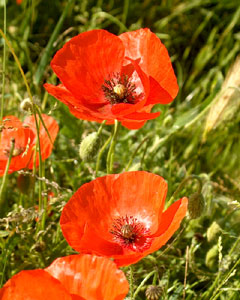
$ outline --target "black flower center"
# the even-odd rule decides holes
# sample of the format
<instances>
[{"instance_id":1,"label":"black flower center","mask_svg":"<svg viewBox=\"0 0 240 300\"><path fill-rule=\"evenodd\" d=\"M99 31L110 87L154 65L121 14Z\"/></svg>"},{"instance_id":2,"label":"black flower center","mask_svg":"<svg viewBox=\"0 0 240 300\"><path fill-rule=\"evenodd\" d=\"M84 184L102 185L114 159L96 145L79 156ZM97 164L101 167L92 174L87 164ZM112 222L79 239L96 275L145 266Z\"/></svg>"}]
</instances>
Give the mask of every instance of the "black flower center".
<instances>
[{"instance_id":1,"label":"black flower center","mask_svg":"<svg viewBox=\"0 0 240 300\"><path fill-rule=\"evenodd\" d=\"M102 89L105 97L112 105L120 103L125 103L134 104L136 100L136 94L135 90L136 88L135 84L131 83L131 82L128 76L124 74L116 73L109 79L108 80L104 80L104 84L102 85Z\"/></svg>"},{"instance_id":2,"label":"black flower center","mask_svg":"<svg viewBox=\"0 0 240 300\"><path fill-rule=\"evenodd\" d=\"M121 217L114 219L110 232L114 237L114 241L120 244L124 247L127 248L132 249L130 250L138 252L142 252L146 249L149 248L152 242L153 238L149 237L150 234L150 230L146 228L144 224L143 223L138 221L136 217L130 216L131 217L125 216L127 217Z\"/></svg>"}]
</instances>

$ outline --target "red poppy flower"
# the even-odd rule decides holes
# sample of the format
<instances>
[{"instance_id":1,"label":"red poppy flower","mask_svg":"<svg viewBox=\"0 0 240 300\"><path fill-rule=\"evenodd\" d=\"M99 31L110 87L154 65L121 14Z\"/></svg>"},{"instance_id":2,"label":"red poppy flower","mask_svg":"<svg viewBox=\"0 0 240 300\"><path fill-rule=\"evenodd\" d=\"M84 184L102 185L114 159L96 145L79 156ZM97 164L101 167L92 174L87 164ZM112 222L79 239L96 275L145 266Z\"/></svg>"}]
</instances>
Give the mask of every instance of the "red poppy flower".
<instances>
[{"instance_id":1,"label":"red poppy flower","mask_svg":"<svg viewBox=\"0 0 240 300\"><path fill-rule=\"evenodd\" d=\"M76 250L83 253L92 253L113 258L118 266L124 266L137 262L145 256L157 250L167 242L173 234L179 227L182 220L186 214L187 209L188 199L184 198L180 199L170 206L167 210L163 212L165 199L167 191L167 184L162 177L143 171L137 171L103 176L83 185L72 197L64 208L60 219L60 223L62 230L64 236L70 245Z\"/></svg>"},{"instance_id":2,"label":"red poppy flower","mask_svg":"<svg viewBox=\"0 0 240 300\"><path fill-rule=\"evenodd\" d=\"M27 299L40 300L44 299L59 300L123 300L128 292L128 283L123 272L117 268L115 264L106 258L89 255L74 255L56 259L49 267L44 270L23 271L12 277L4 286L0 291L0 300L25 300Z\"/></svg>"},{"instance_id":3,"label":"red poppy flower","mask_svg":"<svg viewBox=\"0 0 240 300\"><path fill-rule=\"evenodd\" d=\"M16 0L16 2L19 6L21 4L23 0Z\"/></svg>"},{"instance_id":4,"label":"red poppy flower","mask_svg":"<svg viewBox=\"0 0 240 300\"><path fill-rule=\"evenodd\" d=\"M36 146L37 140L37 134L34 117L33 116L27 117L23 123L18 119L14 116L6 116L3 120L0 144L0 176L3 176L8 159L10 151L11 145L11 140L14 139L15 140L15 144L11 161L8 173L12 173L21 169L26 168L32 169L34 162L34 150ZM49 157L52 151L53 146L42 124L40 126L40 139L42 161ZM54 142L59 129L57 122L51 117L46 115L42 115L42 117L51 137L52 141ZM36 166L40 165L39 164L39 158L36 154Z\"/></svg>"},{"instance_id":5,"label":"red poppy flower","mask_svg":"<svg viewBox=\"0 0 240 300\"><path fill-rule=\"evenodd\" d=\"M146 28L131 32L124 33L119 36L116 36L104 30L94 30L82 33L75 37L65 44L63 48L58 51L51 62L51 67L63 84L56 86L48 84L43 85L49 93L68 106L71 112L78 118L86 120L100 122L107 119L107 124L113 124L116 119L120 121L122 125L130 129L137 129L143 126L146 121L158 117L160 112L151 113L152 108L156 103L166 104L170 102L176 97L178 90L178 86L167 50L156 35Z\"/></svg>"}]
</instances>

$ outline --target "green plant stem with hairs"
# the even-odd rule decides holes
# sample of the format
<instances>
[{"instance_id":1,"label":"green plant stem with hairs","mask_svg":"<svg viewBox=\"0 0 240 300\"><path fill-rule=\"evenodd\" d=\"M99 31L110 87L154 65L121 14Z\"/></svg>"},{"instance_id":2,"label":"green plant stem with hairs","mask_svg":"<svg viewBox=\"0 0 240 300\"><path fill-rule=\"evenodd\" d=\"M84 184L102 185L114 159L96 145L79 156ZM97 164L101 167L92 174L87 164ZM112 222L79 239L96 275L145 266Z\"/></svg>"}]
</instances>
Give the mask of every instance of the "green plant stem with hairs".
<instances>
[{"instance_id":1,"label":"green plant stem with hairs","mask_svg":"<svg viewBox=\"0 0 240 300\"><path fill-rule=\"evenodd\" d=\"M5 95L5 85L6 67L6 41L4 41L3 48L3 58L2 75L2 90L1 105L0 120L0 124L2 124L3 116L4 97ZM4 0L4 34L6 37L6 0Z\"/></svg>"},{"instance_id":2,"label":"green plant stem with hairs","mask_svg":"<svg viewBox=\"0 0 240 300\"><path fill-rule=\"evenodd\" d=\"M112 134L111 144L108 152L107 159L107 172L108 174L112 173L113 169L114 156L114 152L116 143L117 137L119 127L119 123L116 119L114 125L114 126Z\"/></svg>"},{"instance_id":3,"label":"green plant stem with hairs","mask_svg":"<svg viewBox=\"0 0 240 300\"><path fill-rule=\"evenodd\" d=\"M197 180L198 184L198 188L197 193L201 193L202 187L202 181L200 177L196 175L191 175L189 176L182 181L176 190L171 197L168 203L170 205L172 204L175 198L179 191L181 191L183 187L188 181Z\"/></svg>"}]
</instances>

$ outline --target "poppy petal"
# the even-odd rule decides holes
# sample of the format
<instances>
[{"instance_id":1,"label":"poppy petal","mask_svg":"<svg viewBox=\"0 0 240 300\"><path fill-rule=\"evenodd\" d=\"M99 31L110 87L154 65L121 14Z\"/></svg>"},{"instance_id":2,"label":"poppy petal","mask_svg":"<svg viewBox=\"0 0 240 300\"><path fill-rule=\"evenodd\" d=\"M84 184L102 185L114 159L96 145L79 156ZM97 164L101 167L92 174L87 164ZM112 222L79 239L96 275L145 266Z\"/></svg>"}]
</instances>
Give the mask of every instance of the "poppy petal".
<instances>
[{"instance_id":1,"label":"poppy petal","mask_svg":"<svg viewBox=\"0 0 240 300\"><path fill-rule=\"evenodd\" d=\"M151 230L151 234L154 234L158 229L161 216L167 191L167 184L163 178L157 175L142 171L128 172L120 174L114 174L101 177L83 185L72 197L68 202L64 208L61 216L60 223L64 237L65 237L70 245L77 251L92 252L112 257L123 253L122 246L114 242L114 237L110 232L115 219L122 216L136 217L138 221L143 223L146 228ZM97 239L92 239L93 235ZM140 211L139 207L143 208Z\"/></svg>"},{"instance_id":2,"label":"poppy petal","mask_svg":"<svg viewBox=\"0 0 240 300\"><path fill-rule=\"evenodd\" d=\"M104 80L114 73L120 72L124 56L124 48L121 40L116 36L104 30L92 30L87 32L82 33L75 37L65 44L63 48L58 51L54 57L51 63L52 68L66 88L76 97L86 99L86 103L101 103L106 102L101 87L104 82Z\"/></svg>"},{"instance_id":3,"label":"poppy petal","mask_svg":"<svg viewBox=\"0 0 240 300\"><path fill-rule=\"evenodd\" d=\"M113 262L103 257L99 257L85 254L80 255L73 255L57 259L45 270L55 278L58 279L70 294L76 295L88 300L117 300L124 299L128 291L128 283L123 272L117 268Z\"/></svg>"},{"instance_id":4,"label":"poppy petal","mask_svg":"<svg viewBox=\"0 0 240 300\"><path fill-rule=\"evenodd\" d=\"M71 113L80 119L92 121L101 122L106 119L111 120L112 118L112 123L108 122L108 124L110 124L114 123L114 117L109 109L109 111L107 111L106 105L104 108L104 112L103 109L99 109L99 111L96 109L91 109L83 104L80 100L75 98L62 84L56 86L49 84L45 84L44 86L45 88L48 92L50 94L68 106Z\"/></svg>"},{"instance_id":5,"label":"poppy petal","mask_svg":"<svg viewBox=\"0 0 240 300\"><path fill-rule=\"evenodd\" d=\"M40 270L23 271L13 276L3 287L0 291L0 300L24 300L28 299L35 300L49 299L54 300L72 300L72 298L62 284L56 279L51 276L43 270L38 269Z\"/></svg>"},{"instance_id":6,"label":"poppy petal","mask_svg":"<svg viewBox=\"0 0 240 300\"><path fill-rule=\"evenodd\" d=\"M167 93L173 98L171 99L175 98L178 92L178 86L175 74L172 67L170 58L167 50L158 37L147 28L130 32L122 33L119 37L123 42L125 49L125 56L129 57L134 60L141 58L139 64L145 73L154 78Z\"/></svg>"},{"instance_id":7,"label":"poppy petal","mask_svg":"<svg viewBox=\"0 0 240 300\"><path fill-rule=\"evenodd\" d=\"M19 119L13 116L8 116L3 119L3 124L4 128L3 128L1 136L0 155L0 176L3 176L7 164L8 158L8 153L10 152L11 144L11 139L15 139L15 143L13 152L13 156L11 160L8 172L9 174L24 168L27 166L31 158L31 150L34 145L34 135L33 131L29 128L25 128Z\"/></svg>"},{"instance_id":8,"label":"poppy petal","mask_svg":"<svg viewBox=\"0 0 240 300\"><path fill-rule=\"evenodd\" d=\"M47 159L50 155L52 151L53 147L53 144L56 138L57 134L59 130L59 127L55 119L54 119L50 116L42 114L42 118L49 133L51 137L51 141L44 127L40 121L40 129L39 136L40 140L41 154L42 160L43 160ZM34 116L30 116L25 119L24 123L24 126L29 126L34 133L35 135L35 139L34 141L36 145L37 141L37 133L35 120ZM31 160L29 163L28 168L31 169L33 168L34 159L33 154ZM37 154L36 159L36 166L40 165L39 164L39 157Z\"/></svg>"},{"instance_id":9,"label":"poppy petal","mask_svg":"<svg viewBox=\"0 0 240 300\"><path fill-rule=\"evenodd\" d=\"M151 104L156 104L158 103L163 104L167 104L171 102L172 102L173 99L168 92L164 89L162 87L154 78L150 77L150 92L147 100L146 105Z\"/></svg>"}]
</instances>

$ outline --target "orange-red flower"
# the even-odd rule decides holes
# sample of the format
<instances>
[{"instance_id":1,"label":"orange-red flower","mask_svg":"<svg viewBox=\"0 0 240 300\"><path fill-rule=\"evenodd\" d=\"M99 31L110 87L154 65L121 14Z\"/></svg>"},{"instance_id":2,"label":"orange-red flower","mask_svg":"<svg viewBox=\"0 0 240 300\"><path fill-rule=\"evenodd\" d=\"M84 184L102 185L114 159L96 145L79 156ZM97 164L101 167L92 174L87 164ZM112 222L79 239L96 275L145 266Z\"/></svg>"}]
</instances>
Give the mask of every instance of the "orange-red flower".
<instances>
[{"instance_id":1,"label":"orange-red flower","mask_svg":"<svg viewBox=\"0 0 240 300\"><path fill-rule=\"evenodd\" d=\"M60 223L64 237L74 249L83 253L92 253L113 258L118 266L124 266L137 262L145 256L157 250L167 242L173 234L179 227L182 220L186 214L188 201L185 197L177 201L163 212L165 199L167 191L167 184L163 178L157 175L143 171L137 171L103 176L83 185L72 197L64 208L61 216Z\"/></svg>"},{"instance_id":2,"label":"orange-red flower","mask_svg":"<svg viewBox=\"0 0 240 300\"><path fill-rule=\"evenodd\" d=\"M12 173L21 169L26 168L32 169L35 161L37 167L39 164L39 158L38 153L36 156L34 155L37 142L37 132L34 117L32 116L27 117L23 123L15 116L8 116L3 119L1 127L0 148L0 176L3 176L8 159L11 147L11 140L14 139L15 140L15 144L11 161L8 173ZM40 126L40 139L41 153L42 161L49 157L52 151L53 145L50 140L45 129L41 123ZM42 117L51 137L53 143L59 130L57 122L51 117L46 115L42 115Z\"/></svg>"},{"instance_id":3,"label":"orange-red flower","mask_svg":"<svg viewBox=\"0 0 240 300\"><path fill-rule=\"evenodd\" d=\"M128 292L128 283L123 272L117 268L113 262L105 258L84 254L86 255L74 255L56 259L49 267L44 270L40 270L22 271L10 279L0 291L0 300L24 300L28 299L35 300L41 300L45 299L54 300L123 300Z\"/></svg>"},{"instance_id":4,"label":"orange-red flower","mask_svg":"<svg viewBox=\"0 0 240 300\"><path fill-rule=\"evenodd\" d=\"M44 86L49 93L68 106L71 112L78 118L86 120L100 122L107 119L107 124L113 124L114 120L118 120L126 127L130 129L137 129L143 126L146 120L153 119L159 116L159 112L155 113L151 113L152 108L156 103L166 104L170 102L176 97L178 90L178 86L167 50L156 35L146 28L131 32L124 33L119 36L116 36L104 30L93 30L82 33L75 37L65 44L63 48L58 51L51 62L51 67L62 83L57 86L46 84Z\"/></svg>"}]
</instances>

